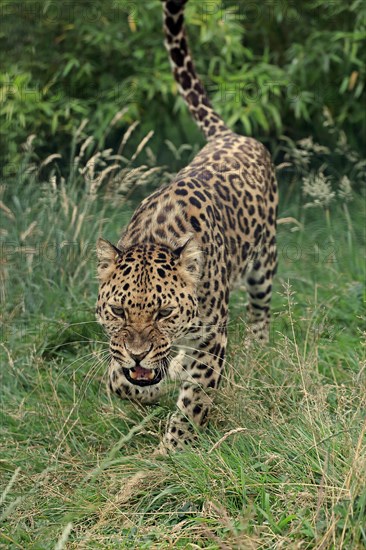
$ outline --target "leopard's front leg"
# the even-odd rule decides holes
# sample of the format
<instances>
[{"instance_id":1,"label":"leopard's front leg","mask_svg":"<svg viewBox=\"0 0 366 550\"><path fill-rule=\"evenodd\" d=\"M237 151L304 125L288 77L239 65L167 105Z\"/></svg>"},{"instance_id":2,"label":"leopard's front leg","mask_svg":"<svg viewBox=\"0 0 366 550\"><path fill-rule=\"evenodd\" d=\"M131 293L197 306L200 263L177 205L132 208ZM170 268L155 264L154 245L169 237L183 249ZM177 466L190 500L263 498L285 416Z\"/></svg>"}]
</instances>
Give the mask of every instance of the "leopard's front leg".
<instances>
[{"instance_id":1,"label":"leopard's front leg","mask_svg":"<svg viewBox=\"0 0 366 550\"><path fill-rule=\"evenodd\" d=\"M227 337L225 324L208 335L194 348L186 349L183 367L182 383L177 403L177 411L171 416L163 442L164 447L171 450L184 448L187 444L192 443L195 438L195 426L202 427L206 425L213 400L213 393L218 387L221 377L225 358Z\"/></svg>"}]
</instances>

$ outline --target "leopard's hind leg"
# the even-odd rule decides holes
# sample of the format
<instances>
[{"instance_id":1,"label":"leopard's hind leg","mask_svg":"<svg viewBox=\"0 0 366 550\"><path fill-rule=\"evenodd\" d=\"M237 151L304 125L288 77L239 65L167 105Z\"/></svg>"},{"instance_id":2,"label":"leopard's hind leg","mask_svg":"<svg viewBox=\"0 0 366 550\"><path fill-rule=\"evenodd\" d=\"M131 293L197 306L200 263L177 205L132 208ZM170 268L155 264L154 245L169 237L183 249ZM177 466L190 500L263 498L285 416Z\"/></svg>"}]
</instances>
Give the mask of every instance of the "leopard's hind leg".
<instances>
[{"instance_id":1,"label":"leopard's hind leg","mask_svg":"<svg viewBox=\"0 0 366 550\"><path fill-rule=\"evenodd\" d=\"M271 246L264 245L259 255L254 262L253 266L247 274L245 281L246 288L248 293L247 319L248 325L248 331L246 341L247 346L254 342L261 344L269 342L270 307L272 294L272 281L277 269L277 251L274 237Z\"/></svg>"}]
</instances>

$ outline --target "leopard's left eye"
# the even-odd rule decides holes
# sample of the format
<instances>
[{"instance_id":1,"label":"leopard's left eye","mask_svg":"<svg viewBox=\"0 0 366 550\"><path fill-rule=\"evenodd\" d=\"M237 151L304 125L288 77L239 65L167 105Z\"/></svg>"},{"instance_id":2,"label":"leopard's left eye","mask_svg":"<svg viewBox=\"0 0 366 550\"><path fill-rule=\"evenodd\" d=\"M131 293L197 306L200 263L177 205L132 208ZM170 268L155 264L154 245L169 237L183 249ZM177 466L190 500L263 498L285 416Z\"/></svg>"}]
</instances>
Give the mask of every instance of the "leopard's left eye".
<instances>
[{"instance_id":1,"label":"leopard's left eye","mask_svg":"<svg viewBox=\"0 0 366 550\"><path fill-rule=\"evenodd\" d=\"M124 308L116 306L111 306L111 309L114 315L123 319L125 318L125 313Z\"/></svg>"},{"instance_id":2,"label":"leopard's left eye","mask_svg":"<svg viewBox=\"0 0 366 550\"><path fill-rule=\"evenodd\" d=\"M166 309L162 309L158 312L157 313L155 317L155 318L158 322L159 320L168 318L171 314L173 312L174 308L164 308Z\"/></svg>"}]
</instances>

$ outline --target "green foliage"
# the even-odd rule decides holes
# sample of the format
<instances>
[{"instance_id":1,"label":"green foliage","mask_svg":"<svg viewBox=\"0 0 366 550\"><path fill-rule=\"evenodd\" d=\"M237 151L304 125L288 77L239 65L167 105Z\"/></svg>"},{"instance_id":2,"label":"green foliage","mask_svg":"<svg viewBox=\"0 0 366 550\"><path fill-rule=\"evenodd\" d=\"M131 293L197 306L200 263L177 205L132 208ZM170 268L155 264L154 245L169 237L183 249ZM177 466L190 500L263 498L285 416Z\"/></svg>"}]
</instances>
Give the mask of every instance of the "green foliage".
<instances>
[{"instance_id":1,"label":"green foliage","mask_svg":"<svg viewBox=\"0 0 366 550\"><path fill-rule=\"evenodd\" d=\"M201 143L202 139L177 93L163 45L160 1L151 0L141 3L122 0L89 0L73 3L57 3L50 0L27 1L2 0L3 25L0 40L2 71L0 75L0 107L2 158L7 173L14 171L20 160L20 146L30 134L34 134L37 152L41 159L56 150L67 158L72 134L84 118L89 119L89 127L100 148L107 146L118 147L119 134L135 120L143 121L136 135L136 144L151 129L155 129L154 150L162 163L167 159L166 138L175 143ZM365 101L365 29L366 7L361 0L348 3L338 0L331 3L318 0L297 4L272 0L259 7L252 3L190 1L187 10L187 22L196 64L217 109L236 130L269 141L283 132L293 140L312 134L316 141L329 145L329 136L323 126L323 110L327 107L337 127L347 133L351 146L361 151L365 148L366 124L362 105ZM125 115L106 141L106 128L121 109ZM175 112L175 124L171 124L171 112Z\"/></svg>"}]
</instances>

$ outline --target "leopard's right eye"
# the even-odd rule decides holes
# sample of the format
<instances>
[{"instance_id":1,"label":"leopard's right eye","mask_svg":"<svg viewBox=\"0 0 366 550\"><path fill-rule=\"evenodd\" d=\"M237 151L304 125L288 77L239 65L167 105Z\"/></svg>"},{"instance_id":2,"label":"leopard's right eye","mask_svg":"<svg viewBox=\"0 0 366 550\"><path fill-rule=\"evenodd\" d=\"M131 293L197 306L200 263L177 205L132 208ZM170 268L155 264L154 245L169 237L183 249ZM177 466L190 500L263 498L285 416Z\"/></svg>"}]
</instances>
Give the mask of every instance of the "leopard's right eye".
<instances>
[{"instance_id":1,"label":"leopard's right eye","mask_svg":"<svg viewBox=\"0 0 366 550\"><path fill-rule=\"evenodd\" d=\"M116 306L111 306L111 310L114 315L120 318L125 319L125 313L124 308Z\"/></svg>"}]
</instances>

